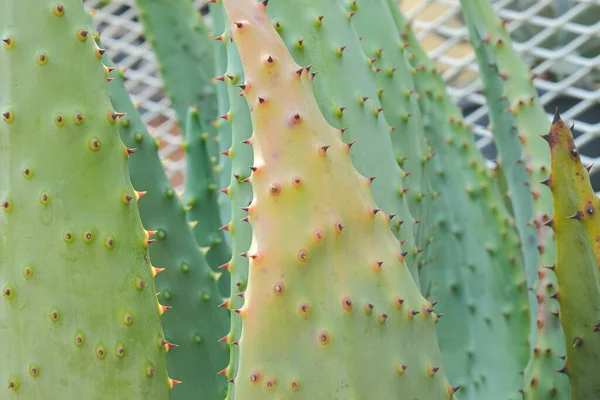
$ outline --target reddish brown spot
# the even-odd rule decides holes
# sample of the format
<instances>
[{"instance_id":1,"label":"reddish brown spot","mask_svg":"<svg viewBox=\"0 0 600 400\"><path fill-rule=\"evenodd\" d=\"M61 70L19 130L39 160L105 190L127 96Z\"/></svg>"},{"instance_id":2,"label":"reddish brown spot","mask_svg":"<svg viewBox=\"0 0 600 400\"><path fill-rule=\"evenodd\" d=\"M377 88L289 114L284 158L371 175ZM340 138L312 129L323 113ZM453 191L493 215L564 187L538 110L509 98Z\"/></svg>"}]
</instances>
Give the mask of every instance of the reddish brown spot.
<instances>
[{"instance_id":1,"label":"reddish brown spot","mask_svg":"<svg viewBox=\"0 0 600 400\"><path fill-rule=\"evenodd\" d=\"M315 229L313 233L313 239L317 242L319 242L323 240L324 234L322 230L318 229Z\"/></svg>"},{"instance_id":2,"label":"reddish brown spot","mask_svg":"<svg viewBox=\"0 0 600 400\"><path fill-rule=\"evenodd\" d=\"M539 304L543 303L544 297L542 294L537 294L537 300L538 304Z\"/></svg>"},{"instance_id":3,"label":"reddish brown spot","mask_svg":"<svg viewBox=\"0 0 600 400\"><path fill-rule=\"evenodd\" d=\"M537 272L538 277L540 280L544 278L546 275L546 271L543 269L539 269Z\"/></svg>"},{"instance_id":4,"label":"reddish brown spot","mask_svg":"<svg viewBox=\"0 0 600 400\"><path fill-rule=\"evenodd\" d=\"M533 377L531 380L530 385L533 387L537 386L538 380L538 378L537 377Z\"/></svg>"},{"instance_id":5,"label":"reddish brown spot","mask_svg":"<svg viewBox=\"0 0 600 400\"><path fill-rule=\"evenodd\" d=\"M378 322L383 325L386 321L388 317L388 315L384 313L383 313L378 316Z\"/></svg>"},{"instance_id":6,"label":"reddish brown spot","mask_svg":"<svg viewBox=\"0 0 600 400\"><path fill-rule=\"evenodd\" d=\"M307 260L308 258L308 253L306 249L302 249L298 251L298 255L297 256L299 261L303 262Z\"/></svg>"},{"instance_id":7,"label":"reddish brown spot","mask_svg":"<svg viewBox=\"0 0 600 400\"><path fill-rule=\"evenodd\" d=\"M278 195L281 191L281 188L279 184L277 183L272 183L269 189L270 194L276 196L274 195Z\"/></svg>"},{"instance_id":8,"label":"reddish brown spot","mask_svg":"<svg viewBox=\"0 0 600 400\"><path fill-rule=\"evenodd\" d=\"M292 116L292 123L296 125L301 123L302 121L302 117L297 113Z\"/></svg>"},{"instance_id":9,"label":"reddish brown spot","mask_svg":"<svg viewBox=\"0 0 600 400\"><path fill-rule=\"evenodd\" d=\"M274 294L278 296L283 294L284 290L284 286L283 283L277 283L274 287L273 292L274 290Z\"/></svg>"},{"instance_id":10,"label":"reddish brown spot","mask_svg":"<svg viewBox=\"0 0 600 400\"><path fill-rule=\"evenodd\" d=\"M322 344L326 345L330 343L331 342L331 338L330 334L326 331L321 331L319 334L319 342Z\"/></svg>"},{"instance_id":11,"label":"reddish brown spot","mask_svg":"<svg viewBox=\"0 0 600 400\"><path fill-rule=\"evenodd\" d=\"M298 308L299 313L303 316L307 316L309 314L310 310L310 305L307 303L302 303Z\"/></svg>"},{"instance_id":12,"label":"reddish brown spot","mask_svg":"<svg viewBox=\"0 0 600 400\"><path fill-rule=\"evenodd\" d=\"M349 312L352 311L352 301L350 297L349 296L345 296L342 301L342 305L345 311Z\"/></svg>"},{"instance_id":13,"label":"reddish brown spot","mask_svg":"<svg viewBox=\"0 0 600 400\"><path fill-rule=\"evenodd\" d=\"M291 391L295 391L294 392L299 390L300 386L299 382L294 380L295 381L290 382L289 387Z\"/></svg>"},{"instance_id":14,"label":"reddish brown spot","mask_svg":"<svg viewBox=\"0 0 600 400\"><path fill-rule=\"evenodd\" d=\"M395 296L393 303L395 308L400 309L402 308L404 301L404 300L397 296L396 298Z\"/></svg>"},{"instance_id":15,"label":"reddish brown spot","mask_svg":"<svg viewBox=\"0 0 600 400\"><path fill-rule=\"evenodd\" d=\"M250 379L252 383L256 383L260 382L261 378L261 374L259 372L253 371L250 375Z\"/></svg>"},{"instance_id":16,"label":"reddish brown spot","mask_svg":"<svg viewBox=\"0 0 600 400\"><path fill-rule=\"evenodd\" d=\"M265 387L267 390L271 390L275 388L276 384L276 379L273 377L269 378L265 381Z\"/></svg>"},{"instance_id":17,"label":"reddish brown spot","mask_svg":"<svg viewBox=\"0 0 600 400\"><path fill-rule=\"evenodd\" d=\"M398 374L402 374L406 371L407 367L405 364L397 364L396 366L396 370Z\"/></svg>"},{"instance_id":18,"label":"reddish brown spot","mask_svg":"<svg viewBox=\"0 0 600 400\"><path fill-rule=\"evenodd\" d=\"M576 161L579 160L579 153L577 148L573 146L572 148L571 146L569 150L571 158Z\"/></svg>"}]
</instances>

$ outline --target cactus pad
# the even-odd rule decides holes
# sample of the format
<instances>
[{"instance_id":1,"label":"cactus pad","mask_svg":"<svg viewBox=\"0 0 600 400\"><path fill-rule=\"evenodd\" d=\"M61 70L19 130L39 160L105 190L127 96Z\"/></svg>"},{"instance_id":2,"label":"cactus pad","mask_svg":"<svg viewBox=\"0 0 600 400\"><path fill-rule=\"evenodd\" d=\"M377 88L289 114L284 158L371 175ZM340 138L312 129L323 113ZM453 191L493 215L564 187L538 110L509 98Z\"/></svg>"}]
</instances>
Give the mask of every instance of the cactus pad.
<instances>
[{"instance_id":1,"label":"cactus pad","mask_svg":"<svg viewBox=\"0 0 600 400\"><path fill-rule=\"evenodd\" d=\"M143 228L136 204L141 194L132 187L127 168L130 151L122 144L116 124L121 115L114 111L109 99L106 68L101 61L103 51L94 43L88 24L88 16L80 1L7 0L2 2L0 17L0 35L3 41L0 51L0 114L0 231L0 336L6 345L0 348L2 363L0 370L1 398L29 400L49 398L97 400L115 398L167 400L174 381L168 378L165 353L167 349L160 322L163 307L158 303L153 277L157 271L150 263L148 251L152 233Z\"/></svg>"},{"instance_id":2,"label":"cactus pad","mask_svg":"<svg viewBox=\"0 0 600 400\"><path fill-rule=\"evenodd\" d=\"M551 157L551 174L547 183L553 193L555 214L549 225L554 229L557 247L557 260L555 268L559 288L554 295L560 303L560 319L565 333L566 355L565 367L560 371L566 373L571 384L571 400L600 399L600 380L597 373L600 368L600 335L598 323L600 319L600 274L597 256L594 251L600 238L598 230L598 211L600 211L600 201L593 190L589 178L589 174L582 164L570 130L557 113L549 133L543 137L549 142Z\"/></svg>"},{"instance_id":3,"label":"cactus pad","mask_svg":"<svg viewBox=\"0 0 600 400\"><path fill-rule=\"evenodd\" d=\"M254 196L248 212L252 230L252 244L247 254L250 271L244 306L238 310L243 322L239 369L235 378L236 399L262 399L286 396L305 398L389 398L397 396L437 399L453 398L455 390L447 382L437 346L433 305L421 296L404 262L399 245L389 226L389 217L377 208L372 199L370 179L360 175L352 165L349 146L340 139L341 131L330 126L321 113L313 95L309 69L296 64L269 21L264 4L248 0L225 0L224 4L231 24L232 38L237 43L245 73L244 95L249 104L254 132L250 140L254 151L254 163L251 178Z\"/></svg>"}]
</instances>

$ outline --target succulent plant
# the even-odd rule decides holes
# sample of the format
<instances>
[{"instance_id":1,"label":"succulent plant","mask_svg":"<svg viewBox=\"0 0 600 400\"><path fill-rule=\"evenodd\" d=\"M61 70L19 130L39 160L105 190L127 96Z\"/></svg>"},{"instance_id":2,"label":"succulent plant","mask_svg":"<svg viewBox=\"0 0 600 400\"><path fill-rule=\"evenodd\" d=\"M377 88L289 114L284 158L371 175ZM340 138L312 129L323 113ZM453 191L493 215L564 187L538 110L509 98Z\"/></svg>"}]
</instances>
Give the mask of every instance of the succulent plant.
<instances>
[{"instance_id":1,"label":"succulent plant","mask_svg":"<svg viewBox=\"0 0 600 400\"><path fill-rule=\"evenodd\" d=\"M556 298L557 280L553 270L546 267L556 264L556 245L553 231L549 225L554 211L553 196L547 185L550 168L550 153L547 145L541 137L550 129L550 121L540 103L530 73L513 48L504 23L499 20L488 1L474 0L462 0L463 12L469 29L471 42L476 52L489 108L492 127L501 158L500 164L507 183L519 229L526 259L526 275L531 294L536 293L536 297L529 302L532 309L532 328L530 361L524 371L525 378L523 392L527 399L567 398L568 380L561 372L565 353L564 334L559 319L559 303ZM524 182L523 165L530 178ZM529 231L534 226L538 234L532 237ZM530 196L524 191L523 186L529 190ZM536 260L534 248L539 254ZM533 199L533 212L530 206Z\"/></svg>"},{"instance_id":2,"label":"succulent plant","mask_svg":"<svg viewBox=\"0 0 600 400\"><path fill-rule=\"evenodd\" d=\"M164 337L160 316L169 307L158 304L153 277L159 270L152 266L147 249L155 232L144 229L136 203L144 193L133 189L127 168L128 160L135 150L125 147L120 138L117 124L122 115L114 110L108 95L107 68L101 62L103 52L91 38L88 15L78 0L66 0L59 4L48 1L4 0L0 5L4 11L0 17L3 44L0 50L0 105L3 120L0 124L0 205L0 283L2 294L0 305L0 335L10 346L2 346L0 377L6 399L35 399L60 397L66 399L143 398L168 399L170 388L177 382L168 377L165 353L170 345Z\"/></svg>"},{"instance_id":3,"label":"succulent plant","mask_svg":"<svg viewBox=\"0 0 600 400\"><path fill-rule=\"evenodd\" d=\"M253 130L251 141L254 152L253 172L250 178L254 194L247 211L252 229L252 244L247 254L250 269L244 305L237 311L242 318L239 367L235 380L235 397L241 399L261 398L269 393L276 395L297 391L307 398L324 397L389 397L401 392L410 397L452 398L454 390L445 377L435 339L436 316L432 304L422 297L404 262L398 243L389 226L390 217L378 209L370 194L372 180L359 174L352 164L349 145L341 140L339 131L326 122L312 93L312 76L308 68L295 63L275 29L268 21L265 5L251 1L224 0L224 4L232 27L232 38L237 43L245 73L245 87L242 93L250 106ZM418 350L411 344L416 338L424 345ZM366 354L376 363L359 363ZM293 204L296 211L292 214L281 213ZM371 232L365 241L362 232ZM257 51L258 42L264 51Z\"/></svg>"},{"instance_id":4,"label":"succulent plant","mask_svg":"<svg viewBox=\"0 0 600 400\"><path fill-rule=\"evenodd\" d=\"M213 345L228 329L227 317L217 306L223 302L217 286L218 275L210 269L186 219L185 209L167 178L157 151L156 143L146 129L124 86L123 71L115 70L108 76L113 80L108 84L112 103L116 110L125 114L118 123L122 141L136 151L129 160L129 172L134 186L147 193L138 202L141 219L147 228L157 232L153 237L157 240L149 248L150 257L162 271L155 279L159 302L172 308L162 317L163 329L171 350L167 354L167 365L171 374L187 384L175 387L170 395L172 399L185 399L197 392L203 392L207 396L216 397L223 393L226 387L226 381L217 375L221 365L228 358L226 345ZM105 53L102 61L110 68L117 68ZM197 118L194 107L190 111L190 118Z\"/></svg>"},{"instance_id":5,"label":"succulent plant","mask_svg":"<svg viewBox=\"0 0 600 400\"><path fill-rule=\"evenodd\" d=\"M221 66L217 61L222 61L215 53L210 35L210 31L190 0L137 0L145 35L155 51L161 66L160 71L183 133L183 146L186 156L185 190L182 198L188 208L187 219L193 224L192 228L198 244L202 247L209 265L215 270L230 257L230 248L222 231L217 229L223 225L217 186L224 182L219 169L229 173L229 168L220 168L217 161L220 137L227 136L227 124L217 121L218 110L223 105L217 101L217 90L213 80L216 68ZM229 295L229 276L225 275L219 282L223 295ZM197 117L191 118L188 112L190 106L195 106Z\"/></svg>"},{"instance_id":6,"label":"succulent plant","mask_svg":"<svg viewBox=\"0 0 600 400\"><path fill-rule=\"evenodd\" d=\"M396 236L401 242L406 255L406 264L418 285L417 255L422 251L415 241L415 228L416 220L409 210L405 180L407 173L400 167L392 150L391 127L384 116L375 79L376 70L371 59L363 52L359 35L353 29L348 20L350 12L341 7L337 1L325 2L318 0L303 0L292 2L274 2L269 4L268 13L285 44L297 63L311 67L311 73L317 76L314 83L314 94L321 111L330 125L339 129L345 143L353 143L352 159L358 171L363 175L373 179L372 186L374 200L383 211L393 216L391 226ZM348 80L355 84L347 85Z\"/></svg>"},{"instance_id":7,"label":"succulent plant","mask_svg":"<svg viewBox=\"0 0 600 400\"><path fill-rule=\"evenodd\" d=\"M230 180L223 191L227 196L231 205L231 212L230 219L226 226L231 239L232 253L231 259L220 267L230 275L230 296L224 303L230 312L230 330L224 338L230 347L230 362L220 371L230 381L227 399L235 399L235 386L232 381L237 373L239 358L239 349L238 345L241 333L242 321L240 315L234 311L241 308L244 302L244 294L248 284L249 258L245 256L250 247L252 238L252 231L248 222L248 213L244 210L251 204L253 193L252 186L249 181L254 154L251 145L252 123L248 106L246 100L239 95L244 81L244 73L236 43L228 39L230 35L229 24L225 10L222 4L218 4L219 12L214 14L222 18L222 30L217 37L225 39L218 42L225 48L227 63L227 68L223 76L223 85L226 91L229 107L227 111L231 132L230 147L222 152L224 159L231 164L231 171Z\"/></svg>"},{"instance_id":8,"label":"succulent plant","mask_svg":"<svg viewBox=\"0 0 600 400\"><path fill-rule=\"evenodd\" d=\"M531 76L488 0L462 0L462 12L477 59L498 156L495 169L489 168L433 60L429 58L395 0L208 0L209 19L201 17L191 0L136 0L146 36L161 66L160 73L181 127L187 164L184 192L180 197L168 179L158 153L158 142L149 134L126 90L127 75L108 58L81 1L0 0L0 230L0 336L5 344L0 349L0 398L9 400L68 399L244 400L265 399L559 399L584 400L600 398L600 281L597 213L600 206L569 130L557 112L552 122L537 96Z\"/></svg>"},{"instance_id":9,"label":"succulent plant","mask_svg":"<svg viewBox=\"0 0 600 400\"><path fill-rule=\"evenodd\" d=\"M600 201L592 189L588 171L582 164L570 130L557 113L550 130L544 137L548 142L551 153L551 173L548 180L548 185L554 197L554 216L550 224L555 234L557 246L557 260L554 268L558 283L556 298L560 304L560 321L565 333L566 355L565 364L561 371L569 377L571 399L591 399L600 397L600 383L595 372L600 366L600 252L598 248L599 229L597 211L600 206Z\"/></svg>"}]
</instances>

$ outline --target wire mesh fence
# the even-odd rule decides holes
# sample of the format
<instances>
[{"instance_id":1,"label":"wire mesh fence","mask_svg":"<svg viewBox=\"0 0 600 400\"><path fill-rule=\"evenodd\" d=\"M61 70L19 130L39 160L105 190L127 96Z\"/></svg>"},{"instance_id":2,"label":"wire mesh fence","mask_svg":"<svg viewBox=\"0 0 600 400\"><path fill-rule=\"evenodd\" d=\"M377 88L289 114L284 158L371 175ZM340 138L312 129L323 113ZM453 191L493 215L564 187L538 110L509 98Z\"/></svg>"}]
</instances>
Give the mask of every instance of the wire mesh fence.
<instances>
[{"instance_id":1,"label":"wire mesh fence","mask_svg":"<svg viewBox=\"0 0 600 400\"><path fill-rule=\"evenodd\" d=\"M574 133L584 164L596 162L600 157L600 0L496 0L494 5L500 17L506 22L517 50L536 76L535 83L547 112L552 115L557 106L564 120L575 125ZM83 0L88 10L98 10L94 16L95 24L101 34L103 45L115 63L126 70L126 86L133 100L139 104L139 110L145 123L161 144L159 153L165 162L167 173L176 188L182 187L185 158L180 146L181 138L169 100L165 95L156 60L149 43L145 41L134 0ZM449 92L464 111L467 122L474 125L478 144L491 163L496 154L491 135L487 128L487 110L485 98L480 92L481 88L476 59L468 41L467 31L463 22L459 0L400 0L400 7L413 22L413 26L425 48L438 64L448 85ZM592 182L596 190L600 190L600 162L592 170ZM196 4L199 11L205 1L197 0Z\"/></svg>"}]
</instances>

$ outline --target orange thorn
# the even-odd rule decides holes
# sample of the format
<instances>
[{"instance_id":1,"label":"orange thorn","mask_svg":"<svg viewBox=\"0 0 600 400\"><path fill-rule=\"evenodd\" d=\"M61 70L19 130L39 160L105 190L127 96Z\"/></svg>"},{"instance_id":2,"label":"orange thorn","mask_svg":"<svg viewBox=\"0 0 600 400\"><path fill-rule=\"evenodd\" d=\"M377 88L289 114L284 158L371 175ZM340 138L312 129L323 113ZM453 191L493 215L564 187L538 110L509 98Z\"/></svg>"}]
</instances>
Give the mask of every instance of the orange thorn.
<instances>
[{"instance_id":1,"label":"orange thorn","mask_svg":"<svg viewBox=\"0 0 600 400\"><path fill-rule=\"evenodd\" d=\"M224 299L226 300L217 307L222 307L229 308L229 299Z\"/></svg>"},{"instance_id":2,"label":"orange thorn","mask_svg":"<svg viewBox=\"0 0 600 400\"><path fill-rule=\"evenodd\" d=\"M169 386L171 389L175 386L182 383L182 381L176 380L169 378Z\"/></svg>"},{"instance_id":3,"label":"orange thorn","mask_svg":"<svg viewBox=\"0 0 600 400\"><path fill-rule=\"evenodd\" d=\"M228 271L229 271L230 263L231 262L226 262L228 263L222 264L222 265L217 268L219 269L224 269Z\"/></svg>"},{"instance_id":4,"label":"orange thorn","mask_svg":"<svg viewBox=\"0 0 600 400\"><path fill-rule=\"evenodd\" d=\"M227 342L229 337L229 334L219 339L217 342Z\"/></svg>"},{"instance_id":5,"label":"orange thorn","mask_svg":"<svg viewBox=\"0 0 600 400\"><path fill-rule=\"evenodd\" d=\"M178 346L179 345L175 344L169 342L164 339L161 340L161 345L164 346L167 352L171 349Z\"/></svg>"},{"instance_id":6,"label":"orange thorn","mask_svg":"<svg viewBox=\"0 0 600 400\"><path fill-rule=\"evenodd\" d=\"M159 303L159 311L160 315L161 315L168 310L172 308L171 306L160 305Z\"/></svg>"}]
</instances>

